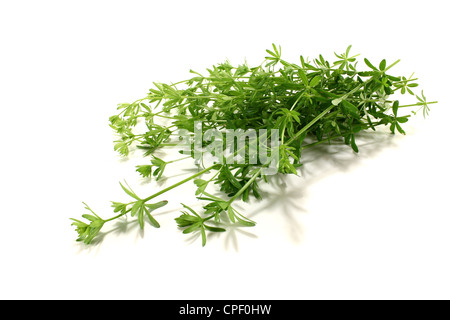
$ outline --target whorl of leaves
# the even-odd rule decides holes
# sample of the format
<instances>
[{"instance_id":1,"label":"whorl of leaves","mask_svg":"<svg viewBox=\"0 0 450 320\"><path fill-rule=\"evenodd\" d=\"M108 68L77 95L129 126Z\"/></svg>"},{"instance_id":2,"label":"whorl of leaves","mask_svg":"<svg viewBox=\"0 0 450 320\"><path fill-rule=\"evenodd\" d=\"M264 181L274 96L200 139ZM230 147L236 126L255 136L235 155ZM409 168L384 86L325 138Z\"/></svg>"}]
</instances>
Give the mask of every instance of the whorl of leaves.
<instances>
[{"instance_id":1,"label":"whorl of leaves","mask_svg":"<svg viewBox=\"0 0 450 320\"><path fill-rule=\"evenodd\" d=\"M350 55L350 45L343 54L335 54L337 60L330 63L321 55L311 61L301 56L298 63L291 63L282 59L280 47L273 45L261 65L250 66L245 63L234 67L228 61L209 67L204 75L192 70L193 78L171 84L155 83L144 99L118 105L119 114L110 117L110 125L118 135L114 148L125 157L134 145L143 151L143 157L152 157L137 167L137 172L146 178L154 176L157 180L167 173L171 163L185 159L169 160L154 156L156 151L177 146L177 134L182 130L194 134L196 121L202 123L202 134L211 129L222 130L279 130L279 139L277 171L282 174L297 174L297 168L302 165L301 158L302 150L319 144L340 141L358 152L357 133L366 130L375 130L379 126L389 126L391 132L405 134L402 124L408 121L409 114L400 114L401 108L414 107L414 114L420 109L425 117L429 111L429 105L423 93L416 95L413 90L417 87L416 78L394 75L391 70L400 60L389 64L385 59L375 65L365 58L363 71L358 68L357 55ZM124 190L133 200L128 203L113 202L114 212L120 213L112 218L104 220L95 215L85 216L95 227L75 219L74 223L82 241L89 243L97 235L104 222L111 221L131 212L131 216L136 216L143 229L145 216L153 226L159 227L159 223L151 216L151 211L165 205L166 201L147 205L148 201L192 179L196 185L195 196L205 203L201 215L185 204L183 214L175 220L184 233L200 232L203 246L206 242L206 232L222 232L226 230L221 224L226 216L229 222L252 227L255 223L237 211L232 205L238 198L246 201L252 196L261 199L258 182L267 178L262 170L263 163L252 163L217 163L185 179L146 198L140 198L128 187L121 185ZM418 99L416 103L405 105L390 97L395 93L411 95ZM205 191L216 186L223 193L223 197L217 197ZM137 132L136 125L140 122L145 123L146 131ZM207 180L200 178L204 173L211 173L212 177Z\"/></svg>"}]
</instances>

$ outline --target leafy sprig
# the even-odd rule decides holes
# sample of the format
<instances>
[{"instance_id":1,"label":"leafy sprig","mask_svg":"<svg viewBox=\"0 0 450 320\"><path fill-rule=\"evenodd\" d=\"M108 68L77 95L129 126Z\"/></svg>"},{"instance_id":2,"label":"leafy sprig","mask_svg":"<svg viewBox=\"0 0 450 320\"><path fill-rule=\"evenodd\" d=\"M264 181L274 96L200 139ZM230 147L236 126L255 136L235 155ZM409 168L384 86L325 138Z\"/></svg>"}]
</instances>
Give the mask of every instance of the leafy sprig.
<instances>
[{"instance_id":1,"label":"leafy sprig","mask_svg":"<svg viewBox=\"0 0 450 320\"><path fill-rule=\"evenodd\" d=\"M143 158L152 158L135 169L143 177L161 179L168 170L170 164L188 158L196 159L192 136L197 133L196 122L201 122L200 134L204 136L210 129L222 131L231 130L279 130L279 144L267 148L268 154L279 153L276 171L280 174L298 174L298 167L302 166L302 151L319 145L332 142L346 144L358 153L357 134L362 131L374 131L380 126L388 126L392 133L406 134L401 126L409 120L410 115L401 112L407 108L413 108L412 114L422 111L424 117L430 113L429 105L437 101L428 102L422 90L420 95L413 92L418 87L417 78L401 76L391 73L393 68L400 60L389 63L384 59L377 64L364 57L363 69L359 68L357 59L359 55L350 53L352 47L348 46L342 54L334 53L337 60L330 62L323 55L311 60L302 56L296 64L282 59L281 47L274 44L266 51L267 55L260 65L250 66L246 63L234 66L228 61L207 68L205 74L192 70L193 77L171 84L155 82L145 98L129 103L118 104L118 114L110 116L110 126L117 135L113 148L123 156L128 156L131 150L141 150ZM251 162L247 154L250 147L247 142L242 149L231 152L230 159L245 150L245 163L225 162L204 166L202 161L195 162L200 167L198 172L145 198L141 198L127 185L120 184L123 190L131 199L128 203L112 202L113 211L118 215L108 219L102 219L85 205L90 213L81 215L86 221L72 219L78 235L78 240L88 244L99 234L105 223L129 214L136 219L142 229L146 220L155 227L161 227L151 213L167 204L166 200L153 203L149 201L181 185L192 181L195 188L194 196L204 204L200 213L184 204L180 216L174 219L183 233L199 232L205 246L208 232L225 232L226 227L220 223L225 216L229 222L251 227L256 223L236 210L234 203L239 200L248 201L252 198L262 199L259 183L268 181L264 170L267 164L262 161ZM162 156L156 156L156 152L178 147L179 132L185 130L188 134L189 150L178 150L187 157L169 160ZM417 99L417 103L401 104L395 93L403 95L407 93ZM141 131L137 129L137 123L144 123L146 129ZM201 148L208 147L208 142L202 141ZM222 194L215 197L211 189ZM229 146L224 141L224 150ZM202 177L210 173L213 177Z\"/></svg>"},{"instance_id":2,"label":"leafy sprig","mask_svg":"<svg viewBox=\"0 0 450 320\"><path fill-rule=\"evenodd\" d=\"M214 215L206 216L208 217L203 218L191 208L189 206L182 204L186 209L193 214L191 214L186 211L182 211L182 215L175 219L175 220L179 228L184 228L183 233L186 234L195 232L200 231L202 239L202 245L205 246L207 239L206 234L206 230L212 232L225 232L226 229L206 224L207 221L214 217Z\"/></svg>"}]
</instances>

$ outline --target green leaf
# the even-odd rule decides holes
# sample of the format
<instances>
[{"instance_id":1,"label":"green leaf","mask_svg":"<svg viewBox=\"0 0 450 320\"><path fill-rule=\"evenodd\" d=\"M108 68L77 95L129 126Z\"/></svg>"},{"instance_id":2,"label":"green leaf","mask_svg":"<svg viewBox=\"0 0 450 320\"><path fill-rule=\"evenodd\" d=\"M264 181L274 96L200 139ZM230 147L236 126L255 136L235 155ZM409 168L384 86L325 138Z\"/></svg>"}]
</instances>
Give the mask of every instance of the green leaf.
<instances>
[{"instance_id":1,"label":"green leaf","mask_svg":"<svg viewBox=\"0 0 450 320\"><path fill-rule=\"evenodd\" d=\"M185 212L183 212L182 215L174 219L179 227L181 228L189 226L201 220L203 220L199 217L190 215Z\"/></svg>"},{"instance_id":2,"label":"green leaf","mask_svg":"<svg viewBox=\"0 0 450 320\"><path fill-rule=\"evenodd\" d=\"M114 146L114 150L119 152L122 156L128 156L129 154L128 142L126 141L117 141Z\"/></svg>"},{"instance_id":3,"label":"green leaf","mask_svg":"<svg viewBox=\"0 0 450 320\"><path fill-rule=\"evenodd\" d=\"M201 221L199 222L197 222L193 224L189 227L183 230L183 233L186 234L191 233L195 231L201 227L202 223Z\"/></svg>"},{"instance_id":4,"label":"green leaf","mask_svg":"<svg viewBox=\"0 0 450 320\"><path fill-rule=\"evenodd\" d=\"M204 185L209 183L208 182L208 181L201 179L195 179L193 182L199 187Z\"/></svg>"},{"instance_id":5,"label":"green leaf","mask_svg":"<svg viewBox=\"0 0 450 320\"><path fill-rule=\"evenodd\" d=\"M349 45L346 50L346 53L345 54L347 58L349 55L350 50L352 46L353 45Z\"/></svg>"},{"instance_id":6,"label":"green leaf","mask_svg":"<svg viewBox=\"0 0 450 320\"><path fill-rule=\"evenodd\" d=\"M90 225L91 228L101 228L103 226L104 222L103 220L98 220L100 219L93 221Z\"/></svg>"},{"instance_id":7,"label":"green leaf","mask_svg":"<svg viewBox=\"0 0 450 320\"><path fill-rule=\"evenodd\" d=\"M99 219L101 218L87 205L87 204L83 202L84 206L85 204L85 209L89 211L96 217Z\"/></svg>"},{"instance_id":8,"label":"green leaf","mask_svg":"<svg viewBox=\"0 0 450 320\"><path fill-rule=\"evenodd\" d=\"M85 245L86 244L90 244L95 236L98 234L101 228L102 227L97 227L99 228L91 228L88 235L84 240Z\"/></svg>"},{"instance_id":9,"label":"green leaf","mask_svg":"<svg viewBox=\"0 0 450 320\"><path fill-rule=\"evenodd\" d=\"M258 190L258 186L257 183L253 182L251 186L252 186L252 190L253 194L256 199L261 200L262 198Z\"/></svg>"},{"instance_id":10,"label":"green leaf","mask_svg":"<svg viewBox=\"0 0 450 320\"><path fill-rule=\"evenodd\" d=\"M408 120L409 115L405 116L399 117L396 118L397 122L402 123L406 123Z\"/></svg>"},{"instance_id":11,"label":"green leaf","mask_svg":"<svg viewBox=\"0 0 450 320\"><path fill-rule=\"evenodd\" d=\"M165 161L153 155L153 159L151 160L152 164L152 165L157 167L153 173L153 176L155 176L157 181L162 177L162 173L163 174L167 164Z\"/></svg>"},{"instance_id":12,"label":"green leaf","mask_svg":"<svg viewBox=\"0 0 450 320\"><path fill-rule=\"evenodd\" d=\"M112 207L114 208L113 212L115 212L115 213L120 211L121 212L127 211L126 210L127 204L116 202L112 202Z\"/></svg>"},{"instance_id":13,"label":"green leaf","mask_svg":"<svg viewBox=\"0 0 450 320\"><path fill-rule=\"evenodd\" d=\"M367 63L365 64L375 71L378 71L378 69L374 66L373 65L368 59L364 58L364 62Z\"/></svg>"},{"instance_id":14,"label":"green leaf","mask_svg":"<svg viewBox=\"0 0 450 320\"><path fill-rule=\"evenodd\" d=\"M354 152L358 153L359 151L358 147L357 147L354 134L352 134L351 137L351 146Z\"/></svg>"},{"instance_id":15,"label":"green leaf","mask_svg":"<svg viewBox=\"0 0 450 320\"><path fill-rule=\"evenodd\" d=\"M359 112L358 108L351 103L346 100L342 100L342 101L341 105L345 113L349 114L354 117L359 118Z\"/></svg>"},{"instance_id":16,"label":"green leaf","mask_svg":"<svg viewBox=\"0 0 450 320\"><path fill-rule=\"evenodd\" d=\"M236 216L234 210L231 206L228 206L227 213L228 211L228 216L231 222L234 223L235 223L236 219Z\"/></svg>"},{"instance_id":17,"label":"green leaf","mask_svg":"<svg viewBox=\"0 0 450 320\"><path fill-rule=\"evenodd\" d=\"M397 116L397 114L399 106L399 101L397 100L395 101L394 101L392 109L393 109L393 113L396 118Z\"/></svg>"},{"instance_id":18,"label":"green leaf","mask_svg":"<svg viewBox=\"0 0 450 320\"><path fill-rule=\"evenodd\" d=\"M195 193L195 195L198 195L203 193L208 185L209 182L202 179L196 179L195 181L194 179L194 184L198 187Z\"/></svg>"},{"instance_id":19,"label":"green leaf","mask_svg":"<svg viewBox=\"0 0 450 320\"><path fill-rule=\"evenodd\" d=\"M197 217L200 218L200 214L199 216L193 209L186 205L182 203L181 203L183 207L185 207L187 209Z\"/></svg>"},{"instance_id":20,"label":"green leaf","mask_svg":"<svg viewBox=\"0 0 450 320\"><path fill-rule=\"evenodd\" d=\"M394 121L390 126L390 129L391 133L395 133L395 130L396 126Z\"/></svg>"},{"instance_id":21,"label":"green leaf","mask_svg":"<svg viewBox=\"0 0 450 320\"><path fill-rule=\"evenodd\" d=\"M99 220L98 219L98 217L88 214L83 214L82 217L92 222L95 221Z\"/></svg>"},{"instance_id":22,"label":"green leaf","mask_svg":"<svg viewBox=\"0 0 450 320\"><path fill-rule=\"evenodd\" d=\"M145 228L144 227L144 213L145 207L142 205L141 205L138 210L138 221L141 229Z\"/></svg>"},{"instance_id":23,"label":"green leaf","mask_svg":"<svg viewBox=\"0 0 450 320\"><path fill-rule=\"evenodd\" d=\"M232 185L238 189L241 189L242 187L242 186L239 182L234 176L229 169L230 168L226 165L225 164L222 168L223 171L226 175L228 179L228 180Z\"/></svg>"},{"instance_id":24,"label":"green leaf","mask_svg":"<svg viewBox=\"0 0 450 320\"><path fill-rule=\"evenodd\" d=\"M278 57L281 57L281 48L280 45L278 49L274 43L272 43L272 46Z\"/></svg>"},{"instance_id":25,"label":"green leaf","mask_svg":"<svg viewBox=\"0 0 450 320\"><path fill-rule=\"evenodd\" d=\"M204 228L209 231L214 232L226 232L226 229L217 227L207 226L209 225L204 225Z\"/></svg>"},{"instance_id":26,"label":"green leaf","mask_svg":"<svg viewBox=\"0 0 450 320\"><path fill-rule=\"evenodd\" d=\"M276 57L278 56L275 54L275 53L268 49L266 49L266 52L270 54L271 56ZM274 59L271 57L265 57L268 59Z\"/></svg>"},{"instance_id":27,"label":"green leaf","mask_svg":"<svg viewBox=\"0 0 450 320\"><path fill-rule=\"evenodd\" d=\"M128 195L137 200L141 200L135 193L123 186L121 182L119 182L119 183L122 188Z\"/></svg>"},{"instance_id":28,"label":"green leaf","mask_svg":"<svg viewBox=\"0 0 450 320\"><path fill-rule=\"evenodd\" d=\"M202 243L203 248L206 244L206 242L207 240L204 226L202 225L200 229L201 230L202 242Z\"/></svg>"},{"instance_id":29,"label":"green leaf","mask_svg":"<svg viewBox=\"0 0 450 320\"><path fill-rule=\"evenodd\" d=\"M73 218L69 218L74 221L71 225L73 225L79 227L86 227L89 225L79 220Z\"/></svg>"},{"instance_id":30,"label":"green leaf","mask_svg":"<svg viewBox=\"0 0 450 320\"><path fill-rule=\"evenodd\" d=\"M152 173L152 166L150 165L138 165L136 171L140 173L144 178L150 177Z\"/></svg>"},{"instance_id":31,"label":"green leaf","mask_svg":"<svg viewBox=\"0 0 450 320\"><path fill-rule=\"evenodd\" d=\"M242 225L246 226L251 227L255 226L256 223L252 221L245 219L241 218L237 215L235 216L239 223Z\"/></svg>"},{"instance_id":32,"label":"green leaf","mask_svg":"<svg viewBox=\"0 0 450 320\"><path fill-rule=\"evenodd\" d=\"M398 122L395 122L396 127L398 132L404 135L407 133L402 129L402 128Z\"/></svg>"},{"instance_id":33,"label":"green leaf","mask_svg":"<svg viewBox=\"0 0 450 320\"><path fill-rule=\"evenodd\" d=\"M298 69L298 74L301 80L305 86L308 86L309 84L307 77L305 73L302 69Z\"/></svg>"},{"instance_id":34,"label":"green leaf","mask_svg":"<svg viewBox=\"0 0 450 320\"><path fill-rule=\"evenodd\" d=\"M147 207L147 209L151 212L168 204L168 201L166 200L165 200L152 204L145 204L145 207Z\"/></svg>"},{"instance_id":35,"label":"green leaf","mask_svg":"<svg viewBox=\"0 0 450 320\"><path fill-rule=\"evenodd\" d=\"M147 207L144 207L144 210L152 225L157 228L160 228L160 225L155 218L151 215L149 209L148 211Z\"/></svg>"},{"instance_id":36,"label":"green leaf","mask_svg":"<svg viewBox=\"0 0 450 320\"><path fill-rule=\"evenodd\" d=\"M322 77L320 76L316 76L311 80L310 85L310 87L314 87L318 85L320 82Z\"/></svg>"},{"instance_id":37,"label":"green leaf","mask_svg":"<svg viewBox=\"0 0 450 320\"><path fill-rule=\"evenodd\" d=\"M131 212L130 210L130 215L133 217L137 214L139 210L142 206L142 201L136 201L132 207Z\"/></svg>"},{"instance_id":38,"label":"green leaf","mask_svg":"<svg viewBox=\"0 0 450 320\"><path fill-rule=\"evenodd\" d=\"M386 67L386 60L384 59L380 62L379 66L379 70L384 71Z\"/></svg>"}]
</instances>

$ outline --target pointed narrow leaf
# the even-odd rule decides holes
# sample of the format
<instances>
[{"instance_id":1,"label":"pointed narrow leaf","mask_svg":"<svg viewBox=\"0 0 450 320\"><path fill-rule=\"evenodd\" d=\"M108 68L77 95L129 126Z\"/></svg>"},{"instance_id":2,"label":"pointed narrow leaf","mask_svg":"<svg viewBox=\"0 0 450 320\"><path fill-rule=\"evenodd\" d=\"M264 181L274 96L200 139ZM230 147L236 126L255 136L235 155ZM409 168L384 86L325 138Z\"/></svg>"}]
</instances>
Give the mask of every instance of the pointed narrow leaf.
<instances>
[{"instance_id":1,"label":"pointed narrow leaf","mask_svg":"<svg viewBox=\"0 0 450 320\"><path fill-rule=\"evenodd\" d=\"M193 224L192 225L184 230L183 231L184 234L186 234L196 231L201 226L202 222L198 222Z\"/></svg>"},{"instance_id":2,"label":"pointed narrow leaf","mask_svg":"<svg viewBox=\"0 0 450 320\"><path fill-rule=\"evenodd\" d=\"M245 219L241 218L237 215L235 216L239 223L245 226L255 226L256 223L252 221L248 220L243 220Z\"/></svg>"},{"instance_id":3,"label":"pointed narrow leaf","mask_svg":"<svg viewBox=\"0 0 450 320\"><path fill-rule=\"evenodd\" d=\"M359 109L351 103L343 99L341 105L345 112L353 116L354 117L359 117Z\"/></svg>"},{"instance_id":4,"label":"pointed narrow leaf","mask_svg":"<svg viewBox=\"0 0 450 320\"><path fill-rule=\"evenodd\" d=\"M395 122L393 122L390 126L390 131L393 133L395 133Z\"/></svg>"},{"instance_id":5,"label":"pointed narrow leaf","mask_svg":"<svg viewBox=\"0 0 450 320\"><path fill-rule=\"evenodd\" d=\"M166 200L165 200L152 204L145 204L145 205L148 209L150 212L162 207L168 204L168 201Z\"/></svg>"},{"instance_id":6,"label":"pointed narrow leaf","mask_svg":"<svg viewBox=\"0 0 450 320\"><path fill-rule=\"evenodd\" d=\"M352 134L351 137L351 146L354 152L358 153L359 151L358 147L357 147L354 134Z\"/></svg>"},{"instance_id":7,"label":"pointed narrow leaf","mask_svg":"<svg viewBox=\"0 0 450 320\"><path fill-rule=\"evenodd\" d=\"M402 123L406 123L408 120L409 115L401 117L399 117L397 118L397 122Z\"/></svg>"},{"instance_id":8,"label":"pointed narrow leaf","mask_svg":"<svg viewBox=\"0 0 450 320\"><path fill-rule=\"evenodd\" d=\"M314 87L319 84L321 80L321 76L316 76L311 80L310 85L310 87Z\"/></svg>"},{"instance_id":9,"label":"pointed narrow leaf","mask_svg":"<svg viewBox=\"0 0 450 320\"><path fill-rule=\"evenodd\" d=\"M234 209L230 206L229 205L227 212L228 210L228 215L230 219L231 222L234 223L235 223L236 219L234 218L236 217L234 213Z\"/></svg>"},{"instance_id":10,"label":"pointed narrow leaf","mask_svg":"<svg viewBox=\"0 0 450 320\"><path fill-rule=\"evenodd\" d=\"M144 178L150 177L152 173L152 166L150 165L139 165L136 167L136 171L140 173Z\"/></svg>"},{"instance_id":11,"label":"pointed narrow leaf","mask_svg":"<svg viewBox=\"0 0 450 320\"><path fill-rule=\"evenodd\" d=\"M144 207L145 212L150 221L150 222L154 227L159 228L160 228L160 225L154 218L150 213L148 209Z\"/></svg>"},{"instance_id":12,"label":"pointed narrow leaf","mask_svg":"<svg viewBox=\"0 0 450 320\"><path fill-rule=\"evenodd\" d=\"M132 217L135 216L138 211L141 207L142 206L142 202L140 201L136 201L131 210L130 214Z\"/></svg>"},{"instance_id":13,"label":"pointed narrow leaf","mask_svg":"<svg viewBox=\"0 0 450 320\"><path fill-rule=\"evenodd\" d=\"M202 244L203 248L206 244L206 240L207 241L205 229L203 225L201 227Z\"/></svg>"},{"instance_id":14,"label":"pointed narrow leaf","mask_svg":"<svg viewBox=\"0 0 450 320\"><path fill-rule=\"evenodd\" d=\"M367 66L368 66L372 69L376 71L378 71L378 69L370 63L370 61L366 58L364 58L364 60Z\"/></svg>"},{"instance_id":15,"label":"pointed narrow leaf","mask_svg":"<svg viewBox=\"0 0 450 320\"><path fill-rule=\"evenodd\" d=\"M406 133L397 121L395 124L398 132L404 135L406 134Z\"/></svg>"},{"instance_id":16,"label":"pointed narrow leaf","mask_svg":"<svg viewBox=\"0 0 450 320\"><path fill-rule=\"evenodd\" d=\"M123 185L120 181L119 183L122 188L128 195L137 200L141 200L135 193L129 190L125 187Z\"/></svg>"},{"instance_id":17,"label":"pointed narrow leaf","mask_svg":"<svg viewBox=\"0 0 450 320\"><path fill-rule=\"evenodd\" d=\"M86 227L89 225L79 220L73 218L69 218L74 221L71 225L73 225L79 227Z\"/></svg>"},{"instance_id":18,"label":"pointed narrow leaf","mask_svg":"<svg viewBox=\"0 0 450 320\"><path fill-rule=\"evenodd\" d=\"M226 232L226 229L217 227L207 226L209 225L204 225L205 229L212 232Z\"/></svg>"},{"instance_id":19,"label":"pointed narrow leaf","mask_svg":"<svg viewBox=\"0 0 450 320\"><path fill-rule=\"evenodd\" d=\"M205 190L209 182L202 179L195 179L194 182L198 188L197 189L195 193L195 195L197 195L202 194Z\"/></svg>"},{"instance_id":20,"label":"pointed narrow leaf","mask_svg":"<svg viewBox=\"0 0 450 320\"><path fill-rule=\"evenodd\" d=\"M199 187L203 185L208 183L208 181L201 179L195 179L193 182Z\"/></svg>"},{"instance_id":21,"label":"pointed narrow leaf","mask_svg":"<svg viewBox=\"0 0 450 320\"><path fill-rule=\"evenodd\" d=\"M181 203L183 207L185 207L187 209L196 216L200 218L200 217L193 209L186 205L182 203Z\"/></svg>"},{"instance_id":22,"label":"pointed narrow leaf","mask_svg":"<svg viewBox=\"0 0 450 320\"><path fill-rule=\"evenodd\" d=\"M140 206L138 212L138 221L141 229L145 228L144 227L144 208L145 208L144 206Z\"/></svg>"},{"instance_id":23,"label":"pointed narrow leaf","mask_svg":"<svg viewBox=\"0 0 450 320\"><path fill-rule=\"evenodd\" d=\"M350 50L352 46L353 45L349 45L346 50L346 55L348 58Z\"/></svg>"},{"instance_id":24,"label":"pointed narrow leaf","mask_svg":"<svg viewBox=\"0 0 450 320\"><path fill-rule=\"evenodd\" d=\"M266 49L266 52L270 54L271 56L276 57L278 56L275 54L275 53L268 49ZM266 57L266 58L270 59L274 59L271 57Z\"/></svg>"},{"instance_id":25,"label":"pointed narrow leaf","mask_svg":"<svg viewBox=\"0 0 450 320\"><path fill-rule=\"evenodd\" d=\"M241 190L242 186L239 182L234 176L229 169L228 166L223 166L223 169L227 176L227 177L232 185Z\"/></svg>"},{"instance_id":26,"label":"pointed narrow leaf","mask_svg":"<svg viewBox=\"0 0 450 320\"><path fill-rule=\"evenodd\" d=\"M393 113L396 118L397 116L397 114L399 106L399 101L397 100L395 101L394 101L392 109L393 109Z\"/></svg>"},{"instance_id":27,"label":"pointed narrow leaf","mask_svg":"<svg viewBox=\"0 0 450 320\"><path fill-rule=\"evenodd\" d=\"M272 46L278 57L282 56L281 55L281 47L277 48L275 44L273 43L272 42Z\"/></svg>"},{"instance_id":28,"label":"pointed narrow leaf","mask_svg":"<svg viewBox=\"0 0 450 320\"><path fill-rule=\"evenodd\" d=\"M305 73L302 69L298 69L298 74L300 78L305 86L308 86L309 84L307 77Z\"/></svg>"},{"instance_id":29,"label":"pointed narrow leaf","mask_svg":"<svg viewBox=\"0 0 450 320\"><path fill-rule=\"evenodd\" d=\"M88 214L83 214L82 217L92 222L98 220L98 218L92 215Z\"/></svg>"}]
</instances>

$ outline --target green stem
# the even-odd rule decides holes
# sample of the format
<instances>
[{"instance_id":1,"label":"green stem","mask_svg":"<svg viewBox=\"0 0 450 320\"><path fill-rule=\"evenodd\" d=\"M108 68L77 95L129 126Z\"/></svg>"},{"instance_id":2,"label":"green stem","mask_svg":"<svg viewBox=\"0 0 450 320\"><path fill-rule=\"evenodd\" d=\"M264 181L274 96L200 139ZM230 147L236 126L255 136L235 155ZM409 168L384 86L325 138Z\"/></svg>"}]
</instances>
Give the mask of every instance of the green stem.
<instances>
[{"instance_id":1,"label":"green stem","mask_svg":"<svg viewBox=\"0 0 450 320\"><path fill-rule=\"evenodd\" d=\"M174 184L142 200L144 202L146 202L162 194L175 188L176 187L181 185L205 173L209 171L215 167L219 165L215 164L189 177Z\"/></svg>"},{"instance_id":2,"label":"green stem","mask_svg":"<svg viewBox=\"0 0 450 320\"><path fill-rule=\"evenodd\" d=\"M335 107L336 106L332 105L330 106L317 116L300 130L289 140L283 145L287 145L286 146L293 142L299 137L308 129L319 120Z\"/></svg>"},{"instance_id":3,"label":"green stem","mask_svg":"<svg viewBox=\"0 0 450 320\"><path fill-rule=\"evenodd\" d=\"M326 142L330 142L332 140L336 140L334 139L340 138L343 136L341 135L337 135L323 140L318 141L304 145L301 148L302 150L307 149L314 146L319 145Z\"/></svg>"},{"instance_id":4,"label":"green stem","mask_svg":"<svg viewBox=\"0 0 450 320\"><path fill-rule=\"evenodd\" d=\"M162 143L158 145L161 147L166 147L173 146L177 146L180 144L174 143Z\"/></svg>"},{"instance_id":5,"label":"green stem","mask_svg":"<svg viewBox=\"0 0 450 320\"><path fill-rule=\"evenodd\" d=\"M104 221L104 223L114 220L124 215L130 211L131 211L131 208L123 212L118 215L108 219L102 221Z\"/></svg>"},{"instance_id":6,"label":"green stem","mask_svg":"<svg viewBox=\"0 0 450 320\"><path fill-rule=\"evenodd\" d=\"M396 84L401 83L405 83L403 82L407 83L405 82L415 81L419 79L417 78L412 78L414 79L409 79L397 81L395 82Z\"/></svg>"},{"instance_id":7,"label":"green stem","mask_svg":"<svg viewBox=\"0 0 450 320\"><path fill-rule=\"evenodd\" d=\"M181 161L192 157L190 156L186 156L188 157L185 157L169 161L166 162L166 164L173 163L179 161Z\"/></svg>"},{"instance_id":8,"label":"green stem","mask_svg":"<svg viewBox=\"0 0 450 320\"><path fill-rule=\"evenodd\" d=\"M398 60L393 63L383 70L385 72L394 66L401 61L400 60L399 58Z\"/></svg>"},{"instance_id":9,"label":"green stem","mask_svg":"<svg viewBox=\"0 0 450 320\"><path fill-rule=\"evenodd\" d=\"M253 182L259 175L261 173L262 169L263 168L259 168L248 182L236 193L233 197L229 199L228 203L229 205L241 195Z\"/></svg>"},{"instance_id":10,"label":"green stem","mask_svg":"<svg viewBox=\"0 0 450 320\"><path fill-rule=\"evenodd\" d=\"M429 104L434 104L439 102L437 101L431 101L433 102L419 103L414 104L406 105L399 106L399 108L409 107L416 106L422 106L426 104L428 105Z\"/></svg>"},{"instance_id":11,"label":"green stem","mask_svg":"<svg viewBox=\"0 0 450 320\"><path fill-rule=\"evenodd\" d=\"M144 203L158 196L175 188L176 187L181 185L213 169L218 164L215 164L183 180L178 182L173 185L158 192L142 200L140 200ZM107 222L116 219L126 214L131 211L132 208L131 208L113 217L102 221ZM136 202L132 202L127 205L129 205Z\"/></svg>"},{"instance_id":12,"label":"green stem","mask_svg":"<svg viewBox=\"0 0 450 320\"><path fill-rule=\"evenodd\" d=\"M302 96L303 96L304 92L296 99L296 100L290 109L291 112L295 107L296 105L299 101Z\"/></svg>"},{"instance_id":13,"label":"green stem","mask_svg":"<svg viewBox=\"0 0 450 320\"><path fill-rule=\"evenodd\" d=\"M285 131L286 127L286 121L284 121L283 124L281 132L281 144L284 144Z\"/></svg>"},{"instance_id":14,"label":"green stem","mask_svg":"<svg viewBox=\"0 0 450 320\"><path fill-rule=\"evenodd\" d=\"M155 116L167 119L175 120L177 118L173 117L167 116L156 113L154 114L150 114L151 116Z\"/></svg>"}]
</instances>

